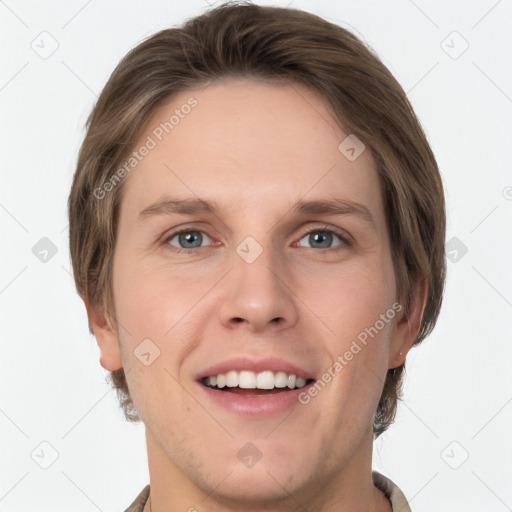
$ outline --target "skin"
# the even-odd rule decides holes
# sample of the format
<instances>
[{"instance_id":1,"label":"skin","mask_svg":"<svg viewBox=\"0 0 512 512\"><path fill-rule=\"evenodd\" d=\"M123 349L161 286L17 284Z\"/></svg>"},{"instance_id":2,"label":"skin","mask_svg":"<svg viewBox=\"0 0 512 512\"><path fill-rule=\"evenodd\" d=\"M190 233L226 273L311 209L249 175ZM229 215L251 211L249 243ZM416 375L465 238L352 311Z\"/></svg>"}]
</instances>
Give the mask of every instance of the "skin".
<instances>
[{"instance_id":1,"label":"skin","mask_svg":"<svg viewBox=\"0 0 512 512\"><path fill-rule=\"evenodd\" d=\"M199 394L194 377L207 366L240 354L281 357L307 369L319 379L365 328L372 326L398 299L381 192L373 158L368 150L351 162L337 148L346 135L319 96L298 84L278 85L243 79L228 79L201 89L180 92L155 111L136 147L141 146L154 129L193 95L199 103L137 166L126 179L113 267L113 293L116 317L122 327L117 332L102 308L87 307L100 350L102 366L109 371L124 367L133 401L146 427L152 511L182 510L215 511L342 511L390 511L390 504L371 479L372 425L387 371L402 364L417 335L427 293L423 285L418 288L408 319L401 311L308 403L268 418L247 419L222 409ZM222 209L215 213L154 215L139 221L139 212L166 196L215 199ZM363 204L373 216L373 224L356 215L294 214L291 208L297 200L341 198ZM161 355L146 367L134 355L134 349L147 337L159 348ZM260 256L248 264L235 250L250 235L264 248ZM194 252L172 232L182 226L203 234L202 246ZM235 455L249 441L263 454L254 466L248 469ZM333 234L331 246L319 246L307 233L308 229L325 236L326 227L349 236L350 244Z\"/></svg>"}]
</instances>

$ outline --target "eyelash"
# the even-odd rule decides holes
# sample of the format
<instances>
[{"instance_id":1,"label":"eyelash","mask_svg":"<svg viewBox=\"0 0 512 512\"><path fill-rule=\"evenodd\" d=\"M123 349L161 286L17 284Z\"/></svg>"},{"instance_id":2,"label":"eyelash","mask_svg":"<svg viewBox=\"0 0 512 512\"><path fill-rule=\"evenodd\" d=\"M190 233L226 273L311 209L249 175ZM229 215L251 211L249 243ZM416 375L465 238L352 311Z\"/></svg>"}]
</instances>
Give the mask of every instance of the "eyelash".
<instances>
[{"instance_id":1,"label":"eyelash","mask_svg":"<svg viewBox=\"0 0 512 512\"><path fill-rule=\"evenodd\" d=\"M318 232L334 234L339 237L342 243L341 245L325 249L316 249L319 251L326 252L334 250L342 246L350 247L354 244L349 236L342 231L326 226L320 226L308 230L301 233L299 240L312 233ZM188 227L179 229L166 236L163 241L163 246L172 247L173 252L193 254L205 247L201 247L189 249L185 249L170 245L168 242L178 235L184 233L198 232L206 234L208 237L213 238L203 230L199 229L195 229L192 227Z\"/></svg>"}]
</instances>

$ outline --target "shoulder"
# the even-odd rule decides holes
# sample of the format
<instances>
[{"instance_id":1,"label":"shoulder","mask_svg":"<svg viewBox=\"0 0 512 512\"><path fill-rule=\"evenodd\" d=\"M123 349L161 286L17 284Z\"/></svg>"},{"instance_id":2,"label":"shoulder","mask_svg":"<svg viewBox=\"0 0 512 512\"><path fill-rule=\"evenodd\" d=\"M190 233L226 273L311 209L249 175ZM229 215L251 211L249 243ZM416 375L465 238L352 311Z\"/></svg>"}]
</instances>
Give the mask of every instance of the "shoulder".
<instances>
[{"instance_id":1,"label":"shoulder","mask_svg":"<svg viewBox=\"0 0 512 512\"><path fill-rule=\"evenodd\" d=\"M401 490L392 480L380 473L372 469L372 475L375 486L382 490L391 502L394 511L407 512L412 512L405 496Z\"/></svg>"},{"instance_id":2,"label":"shoulder","mask_svg":"<svg viewBox=\"0 0 512 512\"><path fill-rule=\"evenodd\" d=\"M124 512L142 512L147 501L149 496L150 488L149 483L140 493L135 500Z\"/></svg>"}]
</instances>

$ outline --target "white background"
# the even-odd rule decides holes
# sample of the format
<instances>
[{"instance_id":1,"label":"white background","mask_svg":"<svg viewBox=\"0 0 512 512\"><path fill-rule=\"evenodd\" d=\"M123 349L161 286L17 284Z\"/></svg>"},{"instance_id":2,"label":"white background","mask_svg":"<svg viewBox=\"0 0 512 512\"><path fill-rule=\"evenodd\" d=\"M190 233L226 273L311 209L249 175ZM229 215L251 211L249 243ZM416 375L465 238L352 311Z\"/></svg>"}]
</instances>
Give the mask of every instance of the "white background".
<instances>
[{"instance_id":1,"label":"white background","mask_svg":"<svg viewBox=\"0 0 512 512\"><path fill-rule=\"evenodd\" d=\"M106 380L95 341L88 332L85 308L74 290L69 260L66 202L86 119L111 72L128 50L152 33L180 23L208 9L206 1L161 1L81 0L48 2L0 0L0 109L1 180L0 191L1 256L0 275L1 341L0 366L0 511L122 511L149 481L143 426L126 423ZM448 219L447 242L454 237L467 247L467 253L448 263L448 281L442 313L435 332L409 354L404 398L395 425L375 443L374 467L399 484L415 511L512 511L512 389L510 320L512 316L512 165L512 1L443 2L422 0L378 1L293 1L289 6L309 10L355 32L371 45L406 90L436 153L446 188ZM46 262L40 261L31 250L42 237L50 238L58 252ZM30 46L40 44L44 30L58 43L59 47L45 60ZM46 470L37 464L49 463L52 451L44 441L59 453L56 461Z\"/></svg>"}]
</instances>

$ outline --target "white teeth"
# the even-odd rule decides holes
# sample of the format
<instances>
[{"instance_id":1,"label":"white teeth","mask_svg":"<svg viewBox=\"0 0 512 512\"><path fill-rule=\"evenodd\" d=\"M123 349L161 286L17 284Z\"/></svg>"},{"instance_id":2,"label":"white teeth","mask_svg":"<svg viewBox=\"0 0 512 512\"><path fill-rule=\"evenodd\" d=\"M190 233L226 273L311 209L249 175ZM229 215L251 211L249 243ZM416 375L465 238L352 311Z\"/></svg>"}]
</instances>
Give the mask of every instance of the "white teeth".
<instances>
[{"instance_id":1,"label":"white teeth","mask_svg":"<svg viewBox=\"0 0 512 512\"><path fill-rule=\"evenodd\" d=\"M305 386L306 382L306 380L304 378L298 377L296 379L295 385L297 388L301 388Z\"/></svg>"},{"instance_id":2,"label":"white teeth","mask_svg":"<svg viewBox=\"0 0 512 512\"><path fill-rule=\"evenodd\" d=\"M288 378L287 374L284 372L280 371L275 374L275 382L274 384L276 388L283 388L287 386Z\"/></svg>"},{"instance_id":3,"label":"white teeth","mask_svg":"<svg viewBox=\"0 0 512 512\"><path fill-rule=\"evenodd\" d=\"M268 390L276 388L283 388L287 387L290 389L303 388L306 384L306 379L299 377L293 374L288 374L282 371L274 372L268 370L257 373L245 370L239 372L232 370L225 373L207 377L203 380L204 384L211 386L215 386L219 388L230 387L237 387L245 389L263 389Z\"/></svg>"},{"instance_id":4,"label":"white teeth","mask_svg":"<svg viewBox=\"0 0 512 512\"><path fill-rule=\"evenodd\" d=\"M275 380L273 372L269 371L264 371L257 374L257 388L260 389L273 389L275 384L274 383ZM247 373L251 373L253 372L249 372Z\"/></svg>"},{"instance_id":5,"label":"white teeth","mask_svg":"<svg viewBox=\"0 0 512 512\"><path fill-rule=\"evenodd\" d=\"M229 387L234 387L238 386L238 372L237 372L233 370L226 373L226 386Z\"/></svg>"},{"instance_id":6,"label":"white teeth","mask_svg":"<svg viewBox=\"0 0 512 512\"><path fill-rule=\"evenodd\" d=\"M241 388L248 389L252 389L256 388L256 376L254 372L246 371L241 371L238 375L238 386Z\"/></svg>"}]
</instances>

